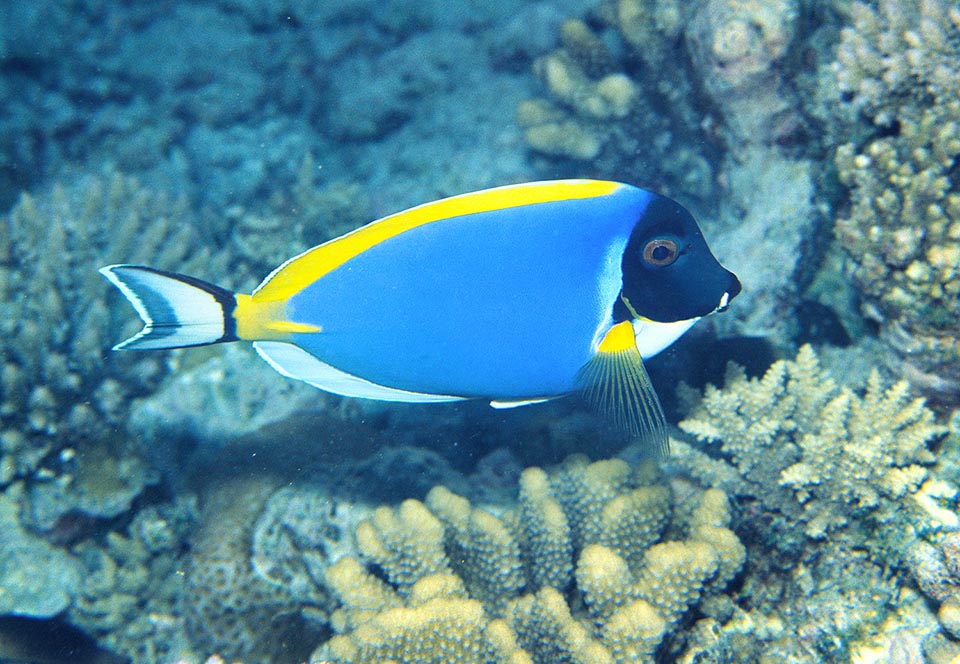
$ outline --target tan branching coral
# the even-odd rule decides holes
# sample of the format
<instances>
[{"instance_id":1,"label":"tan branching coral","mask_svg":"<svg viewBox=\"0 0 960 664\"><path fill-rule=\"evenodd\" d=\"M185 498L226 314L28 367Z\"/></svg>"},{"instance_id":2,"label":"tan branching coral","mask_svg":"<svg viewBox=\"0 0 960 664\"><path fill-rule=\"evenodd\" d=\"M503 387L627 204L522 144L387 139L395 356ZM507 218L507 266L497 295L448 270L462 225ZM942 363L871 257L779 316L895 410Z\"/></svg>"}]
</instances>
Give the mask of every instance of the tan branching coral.
<instances>
[{"instance_id":1,"label":"tan branching coral","mask_svg":"<svg viewBox=\"0 0 960 664\"><path fill-rule=\"evenodd\" d=\"M394 661L400 663L447 662L539 664L562 661L596 664L650 661L659 644L703 593L719 593L743 565L746 552L729 526L730 511L725 496L718 489L704 493L685 517L674 522L688 537L681 541L658 542L671 514L671 493L650 467L633 468L619 459L588 463L583 457L572 457L551 475L538 468L527 469L522 475L517 510L498 516L441 487L431 490L425 504L410 499L394 509L382 507L356 528L361 560L347 556L327 569L326 583L343 604L330 619L338 635L318 650L318 656L338 662ZM373 573L371 567L383 572L384 580Z\"/></svg>"},{"instance_id":2,"label":"tan branching coral","mask_svg":"<svg viewBox=\"0 0 960 664\"><path fill-rule=\"evenodd\" d=\"M175 201L145 189L133 180L114 173L101 177L86 177L35 196L26 193L0 223L0 393L0 487L19 482L28 499L22 518L33 527L47 532L57 527L60 517L73 510L97 517L112 517L124 511L145 484L155 481L142 457L126 443L124 421L130 400L154 386L166 371L162 356L109 353L109 347L136 326L123 305L112 306L108 287L96 268L112 262L148 262L159 267L207 273L221 262L199 247L196 227L184 201Z\"/></svg>"},{"instance_id":3,"label":"tan branching coral","mask_svg":"<svg viewBox=\"0 0 960 664\"><path fill-rule=\"evenodd\" d=\"M848 135L868 135L865 139L840 145L835 158L841 182L850 189L851 209L836 225L837 240L854 260L853 278L864 299L864 313L881 324L883 337L902 364L903 377L930 393L955 402L960 391L960 189L955 172L960 146L960 10L952 3L941 0L880 1L876 7L856 1L851 7L851 25L843 30L834 68L837 83L846 96L843 104L850 113Z\"/></svg>"},{"instance_id":4,"label":"tan branching coral","mask_svg":"<svg viewBox=\"0 0 960 664\"><path fill-rule=\"evenodd\" d=\"M621 0L602 6L599 18L618 38L621 48L613 49L594 26L576 18L565 21L560 34L560 48L536 60L533 70L543 82L547 95L520 103L516 117L530 148L538 153L592 164L592 168L617 173L621 179L641 181L668 192L677 188L703 196L711 189L711 168L704 155L684 147L682 136L701 133L702 115L694 110L695 97L686 67L682 43L682 27L690 18L687 6L674 0L651 2ZM644 155L637 165L638 151Z\"/></svg>"},{"instance_id":5,"label":"tan branching coral","mask_svg":"<svg viewBox=\"0 0 960 664\"><path fill-rule=\"evenodd\" d=\"M737 494L755 497L765 506L800 524L808 536L818 538L846 525L853 515L869 513L884 521L904 508L905 500L915 496L928 475L925 467L935 461L928 445L946 432L920 399L911 397L905 381L888 387L874 371L861 394L840 386L821 366L811 346L803 346L794 361L777 361L761 379L748 379L741 368L730 365L723 389L709 386L691 416L679 424L682 429L710 447L711 456L679 440L674 462L707 483Z\"/></svg>"}]
</instances>

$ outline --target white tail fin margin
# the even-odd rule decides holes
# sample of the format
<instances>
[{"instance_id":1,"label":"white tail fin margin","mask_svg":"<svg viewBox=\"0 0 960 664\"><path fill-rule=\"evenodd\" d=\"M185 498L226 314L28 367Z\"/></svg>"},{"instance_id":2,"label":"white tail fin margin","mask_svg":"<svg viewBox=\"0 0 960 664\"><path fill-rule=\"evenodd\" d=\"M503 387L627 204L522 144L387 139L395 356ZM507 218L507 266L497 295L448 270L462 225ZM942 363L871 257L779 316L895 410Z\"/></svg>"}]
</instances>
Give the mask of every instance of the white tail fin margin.
<instances>
[{"instance_id":1,"label":"white tail fin margin","mask_svg":"<svg viewBox=\"0 0 960 664\"><path fill-rule=\"evenodd\" d=\"M143 266L127 265L110 265L98 270L121 291L138 313L144 324L143 329L136 335L115 346L113 350L151 350L203 345L236 340L236 327L233 313L236 306L236 298L232 292L191 277Z\"/></svg>"}]
</instances>

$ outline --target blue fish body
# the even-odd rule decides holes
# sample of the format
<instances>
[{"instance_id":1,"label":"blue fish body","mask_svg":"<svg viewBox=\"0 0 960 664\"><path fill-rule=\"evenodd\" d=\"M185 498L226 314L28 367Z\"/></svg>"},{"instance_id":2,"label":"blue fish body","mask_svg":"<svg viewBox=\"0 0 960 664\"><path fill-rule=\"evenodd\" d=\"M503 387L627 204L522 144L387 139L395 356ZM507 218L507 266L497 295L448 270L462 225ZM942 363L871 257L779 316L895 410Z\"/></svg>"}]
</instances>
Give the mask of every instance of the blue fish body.
<instances>
[{"instance_id":1,"label":"blue fish body","mask_svg":"<svg viewBox=\"0 0 960 664\"><path fill-rule=\"evenodd\" d=\"M320 327L322 332L293 335L294 344L338 368L380 384L415 392L496 398L533 398L575 391L577 374L590 358L612 315L612 305L620 288L620 259L632 227L648 201L650 193L634 188L623 188L598 200L594 198L560 201L475 213L420 226L371 248L307 286L288 301L290 319Z\"/></svg>"}]
</instances>

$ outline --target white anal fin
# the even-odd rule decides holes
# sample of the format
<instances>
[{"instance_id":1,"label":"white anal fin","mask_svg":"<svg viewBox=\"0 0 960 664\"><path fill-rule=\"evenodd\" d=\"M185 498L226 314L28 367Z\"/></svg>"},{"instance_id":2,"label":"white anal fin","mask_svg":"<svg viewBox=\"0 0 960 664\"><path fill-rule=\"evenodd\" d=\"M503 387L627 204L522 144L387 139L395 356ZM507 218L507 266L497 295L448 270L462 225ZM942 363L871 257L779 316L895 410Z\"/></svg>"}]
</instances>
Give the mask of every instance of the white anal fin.
<instances>
[{"instance_id":1,"label":"white anal fin","mask_svg":"<svg viewBox=\"0 0 960 664\"><path fill-rule=\"evenodd\" d=\"M278 372L287 377L303 381L322 390L343 396L398 402L438 402L462 400L464 397L419 393L383 386L345 372L323 362L299 347L291 343L271 341L258 341L253 344L259 355Z\"/></svg>"},{"instance_id":2,"label":"white anal fin","mask_svg":"<svg viewBox=\"0 0 960 664\"><path fill-rule=\"evenodd\" d=\"M543 397L545 398L540 398L521 400L494 400L490 401L490 406L495 409L510 409L530 405L543 403L551 400L556 397Z\"/></svg>"},{"instance_id":3,"label":"white anal fin","mask_svg":"<svg viewBox=\"0 0 960 664\"><path fill-rule=\"evenodd\" d=\"M627 321L615 325L604 338L596 355L581 369L578 379L581 391L590 405L622 430L651 444L660 456L669 455L669 442L663 409L636 346L632 324Z\"/></svg>"}]
</instances>

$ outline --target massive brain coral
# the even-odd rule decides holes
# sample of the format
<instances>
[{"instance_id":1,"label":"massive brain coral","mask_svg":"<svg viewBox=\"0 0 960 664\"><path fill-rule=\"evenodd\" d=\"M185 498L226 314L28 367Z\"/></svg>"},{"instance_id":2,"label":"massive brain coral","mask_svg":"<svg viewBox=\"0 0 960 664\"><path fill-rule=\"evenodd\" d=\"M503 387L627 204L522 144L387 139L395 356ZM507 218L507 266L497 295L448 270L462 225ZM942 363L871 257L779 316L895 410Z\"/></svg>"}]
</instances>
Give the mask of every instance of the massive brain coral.
<instances>
[{"instance_id":1,"label":"massive brain coral","mask_svg":"<svg viewBox=\"0 0 960 664\"><path fill-rule=\"evenodd\" d=\"M345 557L327 570L327 583L343 605L331 617L337 635L317 651L320 658L337 662L391 661L406 664L432 662L542 664L557 662L610 663L650 661L665 636L676 630L685 612L705 595L717 595L742 567L746 551L729 527L729 506L721 490L704 492L691 512L673 516L672 530L685 535L681 541L660 541L673 513L671 491L647 466L636 470L618 459L591 463L574 456L551 475L538 468L528 468L522 475L517 509L498 516L439 486L424 501L408 500L396 508L381 507L355 530L360 558Z\"/></svg>"},{"instance_id":2,"label":"massive brain coral","mask_svg":"<svg viewBox=\"0 0 960 664\"><path fill-rule=\"evenodd\" d=\"M881 324L882 334L905 378L934 396L956 403L960 400L960 179L957 175L957 161L960 156L960 10L952 3L935 0L882 1L877 8L858 2L851 6L851 25L843 30L834 69L854 130L847 135L867 134L865 139L843 144L835 152L840 181L849 188L851 203L848 215L837 222L836 236L855 263L853 278L862 295L865 314Z\"/></svg>"}]
</instances>

